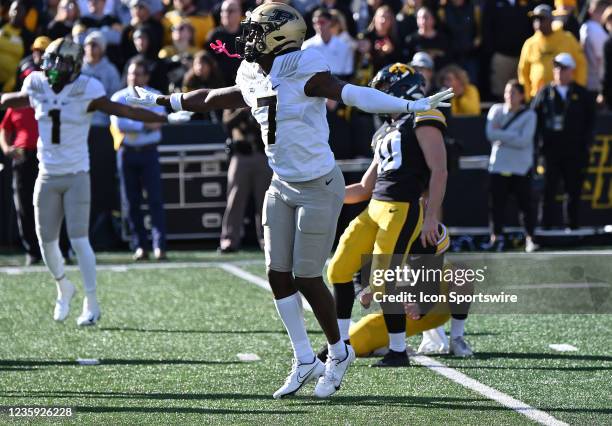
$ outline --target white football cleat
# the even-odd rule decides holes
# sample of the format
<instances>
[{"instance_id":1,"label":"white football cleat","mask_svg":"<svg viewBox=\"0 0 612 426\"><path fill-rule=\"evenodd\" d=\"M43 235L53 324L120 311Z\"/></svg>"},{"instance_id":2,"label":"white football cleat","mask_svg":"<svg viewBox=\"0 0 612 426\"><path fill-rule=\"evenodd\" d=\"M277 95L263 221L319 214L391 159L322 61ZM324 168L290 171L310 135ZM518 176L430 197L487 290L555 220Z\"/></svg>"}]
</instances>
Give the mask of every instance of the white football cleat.
<instances>
[{"instance_id":1,"label":"white football cleat","mask_svg":"<svg viewBox=\"0 0 612 426\"><path fill-rule=\"evenodd\" d=\"M325 366L316 356L313 362L308 364L304 363L299 363L295 358L293 361L292 368L285 382L273 395L276 400L284 397L293 395L305 384L320 377L325 371Z\"/></svg>"},{"instance_id":2,"label":"white football cleat","mask_svg":"<svg viewBox=\"0 0 612 426\"><path fill-rule=\"evenodd\" d=\"M86 296L83 301L83 309L81 314L77 320L77 326L90 326L95 325L101 316L100 309L97 301L95 298L91 300Z\"/></svg>"},{"instance_id":3,"label":"white football cleat","mask_svg":"<svg viewBox=\"0 0 612 426\"><path fill-rule=\"evenodd\" d=\"M54 321L64 321L67 317L69 313L70 307L70 302L74 295L76 290L74 285L66 279L62 279L61 281L56 283L58 295L56 301L53 316Z\"/></svg>"},{"instance_id":4,"label":"white football cleat","mask_svg":"<svg viewBox=\"0 0 612 426\"><path fill-rule=\"evenodd\" d=\"M325 364L325 371L322 377L318 381L314 390L314 395L319 398L326 398L334 394L340 387L343 378L349 366L356 358L355 353L351 345L345 345L346 351L346 356L342 359L335 359L328 355L328 358Z\"/></svg>"},{"instance_id":5,"label":"white football cleat","mask_svg":"<svg viewBox=\"0 0 612 426\"><path fill-rule=\"evenodd\" d=\"M466 342L462 336L451 338L450 345L450 351L454 356L458 357L462 357L464 358L473 356L473 352L471 348L467 342Z\"/></svg>"},{"instance_id":6,"label":"white football cleat","mask_svg":"<svg viewBox=\"0 0 612 426\"><path fill-rule=\"evenodd\" d=\"M437 328L428 330L422 333L423 337L418 349L417 353L421 355L444 354L448 353L449 349L449 344L443 326Z\"/></svg>"}]
</instances>

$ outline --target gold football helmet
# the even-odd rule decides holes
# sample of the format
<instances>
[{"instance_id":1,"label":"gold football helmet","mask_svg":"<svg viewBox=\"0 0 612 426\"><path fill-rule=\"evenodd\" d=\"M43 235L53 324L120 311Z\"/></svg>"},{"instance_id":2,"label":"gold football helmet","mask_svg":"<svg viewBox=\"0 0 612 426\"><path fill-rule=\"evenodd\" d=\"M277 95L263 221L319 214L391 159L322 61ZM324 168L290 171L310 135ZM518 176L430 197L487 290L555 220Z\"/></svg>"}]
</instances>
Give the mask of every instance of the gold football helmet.
<instances>
[{"instance_id":1,"label":"gold football helmet","mask_svg":"<svg viewBox=\"0 0 612 426\"><path fill-rule=\"evenodd\" d=\"M249 62L253 62L263 54L270 54L277 55L288 49L299 49L303 43L306 32L306 25L304 19L296 9L283 3L272 2L262 4L251 12L247 12L245 20L241 22L242 30L242 35L236 38L236 47L239 54Z\"/></svg>"},{"instance_id":2,"label":"gold football helmet","mask_svg":"<svg viewBox=\"0 0 612 426\"><path fill-rule=\"evenodd\" d=\"M75 80L78 76L81 70L84 52L82 46L66 38L59 38L50 43L43 55L41 68L44 72L49 82L52 86L63 86Z\"/></svg>"}]
</instances>

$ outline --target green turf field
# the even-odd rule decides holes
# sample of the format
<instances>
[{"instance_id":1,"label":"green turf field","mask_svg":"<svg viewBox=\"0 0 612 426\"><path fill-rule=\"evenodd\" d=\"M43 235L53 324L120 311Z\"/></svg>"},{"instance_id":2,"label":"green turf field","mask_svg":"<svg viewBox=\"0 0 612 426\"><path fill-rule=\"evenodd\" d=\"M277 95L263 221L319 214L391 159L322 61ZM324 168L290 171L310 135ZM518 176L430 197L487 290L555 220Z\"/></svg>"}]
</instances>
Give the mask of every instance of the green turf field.
<instances>
[{"instance_id":1,"label":"green turf field","mask_svg":"<svg viewBox=\"0 0 612 426\"><path fill-rule=\"evenodd\" d=\"M72 407L76 414L69 421L87 424L354 424L403 424L420 425L443 424L529 424L533 421L424 367L416 365L406 369L384 370L368 368L373 359L359 359L349 372L340 392L327 402L311 397L313 384L302 390L297 398L275 401L270 395L281 385L290 367L291 350L285 333L268 292L209 263L194 268L193 262L231 262L245 270L264 277L264 269L259 254L220 257L214 254L182 254L171 256L170 267L177 261L192 262L180 268L124 269L103 267L98 274L103 317L98 326L81 330L74 324L80 310L80 296L74 300L70 317L63 325L51 321L55 289L47 272L0 271L0 406L53 406ZM612 315L475 315L469 320L467 338L477 354L473 359L460 360L444 356L434 358L483 383L569 424L590 425L612 424ZM324 339L311 313L307 313L307 323L315 349L324 343ZM576 352L555 352L547 346L552 343L567 343L579 348ZM127 255L101 255L102 264L127 262ZM237 353L255 353L262 359L255 362L240 362ZM96 358L101 365L82 366L74 362L79 358ZM0 256L0 265L17 265L17 258ZM4 411L0 416L0 424L14 421ZM73 271L68 274L78 284L78 273ZM420 341L413 337L408 342L415 348Z\"/></svg>"}]
</instances>

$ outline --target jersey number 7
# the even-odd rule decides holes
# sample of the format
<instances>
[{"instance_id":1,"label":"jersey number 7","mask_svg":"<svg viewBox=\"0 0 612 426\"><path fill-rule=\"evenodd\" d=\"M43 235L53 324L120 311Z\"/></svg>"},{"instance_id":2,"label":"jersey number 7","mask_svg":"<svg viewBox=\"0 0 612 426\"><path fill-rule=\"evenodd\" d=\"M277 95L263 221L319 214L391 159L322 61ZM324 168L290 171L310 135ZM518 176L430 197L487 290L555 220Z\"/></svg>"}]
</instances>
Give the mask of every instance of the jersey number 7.
<instances>
[{"instance_id":1,"label":"jersey number 7","mask_svg":"<svg viewBox=\"0 0 612 426\"><path fill-rule=\"evenodd\" d=\"M52 130L51 134L52 144L60 144L60 120L61 110L57 109L49 110L48 114L52 120Z\"/></svg>"},{"instance_id":2,"label":"jersey number 7","mask_svg":"<svg viewBox=\"0 0 612 426\"><path fill-rule=\"evenodd\" d=\"M268 123L268 128L267 145L271 145L275 143L276 126L277 96L266 96L268 97L257 98L257 107L268 107L268 115L267 119Z\"/></svg>"}]
</instances>

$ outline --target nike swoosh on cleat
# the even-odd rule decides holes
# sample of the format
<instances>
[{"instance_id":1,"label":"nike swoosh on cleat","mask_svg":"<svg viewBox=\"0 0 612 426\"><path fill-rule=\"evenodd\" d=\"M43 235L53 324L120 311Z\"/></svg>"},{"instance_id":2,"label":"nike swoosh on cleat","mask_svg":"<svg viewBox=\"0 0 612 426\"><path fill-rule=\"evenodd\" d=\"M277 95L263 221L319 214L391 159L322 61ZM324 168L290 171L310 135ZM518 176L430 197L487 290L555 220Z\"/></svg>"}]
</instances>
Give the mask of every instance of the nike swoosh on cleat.
<instances>
[{"instance_id":1,"label":"nike swoosh on cleat","mask_svg":"<svg viewBox=\"0 0 612 426\"><path fill-rule=\"evenodd\" d=\"M309 370L308 372L305 376L301 376L299 372L298 371L298 375L297 379L298 383L303 384L306 379L310 376L316 367L316 366Z\"/></svg>"},{"instance_id":2,"label":"nike swoosh on cleat","mask_svg":"<svg viewBox=\"0 0 612 426\"><path fill-rule=\"evenodd\" d=\"M332 177L329 181L325 181L325 184L328 185L333 181L333 179Z\"/></svg>"}]
</instances>

